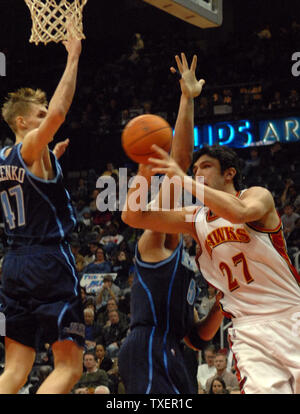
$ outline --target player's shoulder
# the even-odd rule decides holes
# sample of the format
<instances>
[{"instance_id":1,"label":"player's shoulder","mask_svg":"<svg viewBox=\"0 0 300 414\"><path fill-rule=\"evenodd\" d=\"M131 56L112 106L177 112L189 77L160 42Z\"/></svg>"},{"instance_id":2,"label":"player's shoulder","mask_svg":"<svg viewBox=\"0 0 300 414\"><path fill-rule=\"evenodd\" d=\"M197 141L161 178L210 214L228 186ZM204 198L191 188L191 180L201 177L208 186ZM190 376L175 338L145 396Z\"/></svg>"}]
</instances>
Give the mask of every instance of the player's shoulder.
<instances>
[{"instance_id":1,"label":"player's shoulder","mask_svg":"<svg viewBox=\"0 0 300 414\"><path fill-rule=\"evenodd\" d=\"M271 199L273 199L272 193L265 187L259 186L253 186L251 187L250 187L240 191L240 196L239 194L240 199L250 198L254 197L258 198L265 197Z\"/></svg>"},{"instance_id":2,"label":"player's shoulder","mask_svg":"<svg viewBox=\"0 0 300 414\"><path fill-rule=\"evenodd\" d=\"M12 146L7 146L3 147L0 151L0 163L2 160L2 162L6 160L6 159L12 152L16 151L17 147L18 146L14 145Z\"/></svg>"}]
</instances>

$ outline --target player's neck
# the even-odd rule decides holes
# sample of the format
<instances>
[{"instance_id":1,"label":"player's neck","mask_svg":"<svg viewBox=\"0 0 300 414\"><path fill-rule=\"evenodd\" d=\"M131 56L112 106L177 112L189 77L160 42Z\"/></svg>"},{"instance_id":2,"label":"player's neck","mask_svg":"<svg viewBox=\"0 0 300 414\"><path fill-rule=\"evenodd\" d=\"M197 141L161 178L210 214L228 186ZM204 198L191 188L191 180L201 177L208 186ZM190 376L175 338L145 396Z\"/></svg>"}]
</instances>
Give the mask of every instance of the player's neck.
<instances>
[{"instance_id":1,"label":"player's neck","mask_svg":"<svg viewBox=\"0 0 300 414\"><path fill-rule=\"evenodd\" d=\"M235 195L237 195L238 191L235 188L233 184L234 183L227 183L229 184L225 184L223 191L230 194Z\"/></svg>"},{"instance_id":2,"label":"player's neck","mask_svg":"<svg viewBox=\"0 0 300 414\"><path fill-rule=\"evenodd\" d=\"M23 136L20 134L16 134L15 139L15 145L20 144L18 143L23 142L24 136Z\"/></svg>"}]
</instances>

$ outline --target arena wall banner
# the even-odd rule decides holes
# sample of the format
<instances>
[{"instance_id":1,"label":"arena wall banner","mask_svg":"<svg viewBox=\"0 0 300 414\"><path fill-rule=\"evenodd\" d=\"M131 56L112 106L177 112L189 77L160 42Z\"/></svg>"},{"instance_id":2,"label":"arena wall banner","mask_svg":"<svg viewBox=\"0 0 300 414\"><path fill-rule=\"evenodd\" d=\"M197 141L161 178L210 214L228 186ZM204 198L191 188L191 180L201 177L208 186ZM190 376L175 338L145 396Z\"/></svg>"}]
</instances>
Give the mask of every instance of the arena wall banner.
<instances>
[{"instance_id":1,"label":"arena wall banner","mask_svg":"<svg viewBox=\"0 0 300 414\"><path fill-rule=\"evenodd\" d=\"M226 145L230 147L240 148L265 145L269 145L278 142L287 143L300 142L300 117L289 117L285 118L262 120L251 120L247 119L235 121L227 121L210 124L195 126L194 131L194 146L195 150L200 148L205 145L214 145L212 144Z\"/></svg>"}]
</instances>

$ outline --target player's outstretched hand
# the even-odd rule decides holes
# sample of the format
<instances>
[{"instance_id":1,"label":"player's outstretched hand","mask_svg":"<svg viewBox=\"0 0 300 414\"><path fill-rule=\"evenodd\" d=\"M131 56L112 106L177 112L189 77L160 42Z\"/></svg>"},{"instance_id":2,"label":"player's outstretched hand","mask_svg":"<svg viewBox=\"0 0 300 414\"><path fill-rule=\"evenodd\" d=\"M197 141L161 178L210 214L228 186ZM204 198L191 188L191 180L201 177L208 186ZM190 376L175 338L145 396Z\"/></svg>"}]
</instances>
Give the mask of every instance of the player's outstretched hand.
<instances>
[{"instance_id":1,"label":"player's outstretched hand","mask_svg":"<svg viewBox=\"0 0 300 414\"><path fill-rule=\"evenodd\" d=\"M76 37L75 24L72 18L69 18L68 22L67 23L67 40L62 42L64 45L69 55L70 56L75 57L79 57L81 53L82 49L81 40Z\"/></svg>"},{"instance_id":2,"label":"player's outstretched hand","mask_svg":"<svg viewBox=\"0 0 300 414\"><path fill-rule=\"evenodd\" d=\"M147 164L139 164L138 171L138 175L141 175L145 177L146 178L150 178L154 175L155 175L152 170L152 166Z\"/></svg>"},{"instance_id":3,"label":"player's outstretched hand","mask_svg":"<svg viewBox=\"0 0 300 414\"><path fill-rule=\"evenodd\" d=\"M158 146L154 144L151 147L152 150L156 152L159 158L154 158L150 157L149 162L153 165L152 170L153 173L165 174L169 177L177 177L183 185L183 181L185 174L183 171L175 161L168 153Z\"/></svg>"},{"instance_id":4,"label":"player's outstretched hand","mask_svg":"<svg viewBox=\"0 0 300 414\"><path fill-rule=\"evenodd\" d=\"M53 150L53 152L55 155L58 160L65 152L67 147L68 147L69 143L70 142L68 138L67 139L56 144Z\"/></svg>"},{"instance_id":5,"label":"player's outstretched hand","mask_svg":"<svg viewBox=\"0 0 300 414\"><path fill-rule=\"evenodd\" d=\"M191 66L189 67L185 54L181 52L181 58L176 54L175 59L177 64L178 70L181 76L180 83L182 93L189 98L194 98L200 95L204 84L206 83L204 79L197 80L196 77L195 72L197 64L197 57L198 56L194 55L192 61ZM170 69L173 74L177 72L175 68L171 67Z\"/></svg>"}]
</instances>

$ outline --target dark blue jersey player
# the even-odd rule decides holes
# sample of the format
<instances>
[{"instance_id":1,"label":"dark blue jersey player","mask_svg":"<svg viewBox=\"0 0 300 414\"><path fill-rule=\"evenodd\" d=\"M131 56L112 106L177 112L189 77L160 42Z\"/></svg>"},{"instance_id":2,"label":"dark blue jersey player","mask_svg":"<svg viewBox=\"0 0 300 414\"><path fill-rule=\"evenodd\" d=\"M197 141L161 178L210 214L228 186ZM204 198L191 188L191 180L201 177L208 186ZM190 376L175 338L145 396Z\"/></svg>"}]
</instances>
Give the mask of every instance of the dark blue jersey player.
<instances>
[{"instance_id":1,"label":"dark blue jersey player","mask_svg":"<svg viewBox=\"0 0 300 414\"><path fill-rule=\"evenodd\" d=\"M67 240L75 224L75 219L69 196L62 183L62 172L56 156L61 156L68 144L68 140L56 146L53 153L48 149L48 145L64 120L73 99L76 85L79 58L81 51L81 41L76 39L69 33L68 40L64 44L68 53L66 68L48 107L45 92L24 88L10 94L2 108L2 115L15 134L17 139L13 147L3 149L0 154L0 199L6 234L8 238L9 250L5 256L2 271L2 288L0 294L1 312L5 314L6 322L5 353L5 369L0 378L0 393L17 393L26 381L35 359L35 346L42 341L51 344L54 357L54 369L40 387L37 393L69 393L81 375L84 338L83 316L79 290L79 283L74 261Z\"/></svg>"},{"instance_id":2,"label":"dark blue jersey player","mask_svg":"<svg viewBox=\"0 0 300 414\"><path fill-rule=\"evenodd\" d=\"M194 314L194 304L196 283L190 272L181 264L182 248L182 242L172 236L146 230L139 241L136 256L136 273L131 294L131 330L120 350L118 362L120 374L125 385L126 393L151 394L188 394L194 392L183 358L182 340L185 339L186 343L194 349L202 349L208 344L204 341L211 339L217 330L222 319L217 302L206 321L200 325L195 323ZM154 256L158 258L153 262ZM177 242L177 246L173 245Z\"/></svg>"},{"instance_id":3,"label":"dark blue jersey player","mask_svg":"<svg viewBox=\"0 0 300 414\"><path fill-rule=\"evenodd\" d=\"M184 338L189 346L195 349L201 349L204 341L210 340L217 331L222 320L222 315L217 302L205 321L199 322L194 319L195 280L182 264L182 241L178 235L160 233L158 228L157 231L145 230L138 243L136 251L136 273L131 294L131 329L120 350L118 361L119 369L127 394L186 394L194 392L183 359L181 342ZM204 81L197 81L195 76L196 62L195 55L189 69L184 53L180 58L176 56L177 65L182 77L180 81L182 93L172 146L172 155L186 172L188 168L193 148L193 98L200 94ZM133 227L145 228L142 218L143 205L137 212L130 209L130 196L135 192L135 180L128 193L126 207L122 213L123 221ZM148 191L152 174L149 166L139 165L137 183L142 176L147 179L148 186L140 186L138 191ZM162 185L158 200L160 204L164 201L164 190L165 180ZM171 197L169 206L175 205L175 199ZM172 194L172 190L166 194Z\"/></svg>"}]
</instances>

